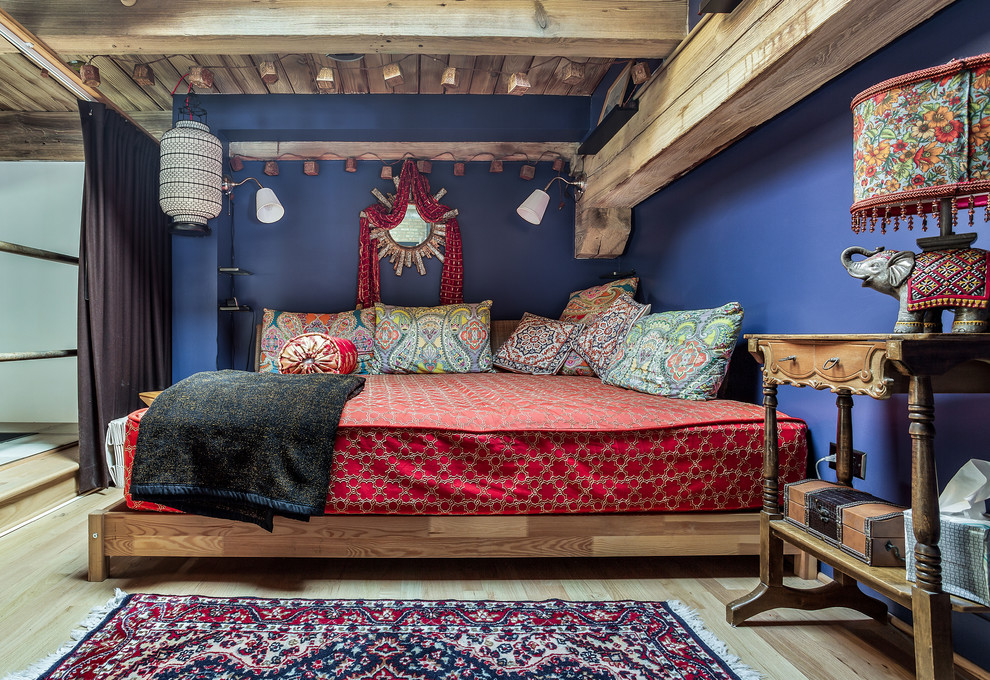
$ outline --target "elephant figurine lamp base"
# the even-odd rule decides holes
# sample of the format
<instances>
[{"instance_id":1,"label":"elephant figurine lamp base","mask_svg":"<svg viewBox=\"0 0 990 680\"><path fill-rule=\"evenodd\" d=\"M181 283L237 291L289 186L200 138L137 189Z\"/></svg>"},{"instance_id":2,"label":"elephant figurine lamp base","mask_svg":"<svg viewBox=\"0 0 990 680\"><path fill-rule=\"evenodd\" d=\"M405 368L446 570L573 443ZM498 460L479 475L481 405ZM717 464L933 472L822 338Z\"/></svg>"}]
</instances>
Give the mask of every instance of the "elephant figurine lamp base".
<instances>
[{"instance_id":1,"label":"elephant figurine lamp base","mask_svg":"<svg viewBox=\"0 0 990 680\"><path fill-rule=\"evenodd\" d=\"M984 249L966 248L927 251L916 255L911 251L886 250L882 247L872 251L855 246L843 250L840 260L850 275L863 281L862 285L899 299L899 309L893 333L924 333L941 332L941 311L948 308L955 312L952 333L981 333L987 331L990 312L990 294L987 284L990 256ZM864 255L865 259L853 261L853 254Z\"/></svg>"}]
</instances>

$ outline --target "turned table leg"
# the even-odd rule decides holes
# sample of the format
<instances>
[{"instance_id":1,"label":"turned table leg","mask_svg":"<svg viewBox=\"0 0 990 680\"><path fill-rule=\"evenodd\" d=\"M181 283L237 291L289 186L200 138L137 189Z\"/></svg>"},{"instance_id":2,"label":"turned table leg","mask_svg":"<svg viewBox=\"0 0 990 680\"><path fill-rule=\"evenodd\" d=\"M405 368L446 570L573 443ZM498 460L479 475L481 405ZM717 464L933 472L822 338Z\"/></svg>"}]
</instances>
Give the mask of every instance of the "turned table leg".
<instances>
[{"instance_id":1,"label":"turned table leg","mask_svg":"<svg viewBox=\"0 0 990 680\"><path fill-rule=\"evenodd\" d=\"M953 654L951 634L951 607L949 595L942 591L941 553L938 544L940 536L940 518L937 500L938 494L934 455L934 403L930 378L925 375L910 378L908 401L909 429L912 451L912 518L915 537L916 581L912 594L916 667L916 677L920 680L939 680L953 677Z\"/></svg>"},{"instance_id":2,"label":"turned table leg","mask_svg":"<svg viewBox=\"0 0 990 680\"><path fill-rule=\"evenodd\" d=\"M850 390L841 388L837 393L836 401L837 411L836 460L836 475L838 483L850 487L852 483L852 468L851 464L852 450L852 429L851 412L853 401Z\"/></svg>"},{"instance_id":3,"label":"turned table leg","mask_svg":"<svg viewBox=\"0 0 990 680\"><path fill-rule=\"evenodd\" d=\"M760 583L753 592L728 604L726 610L726 619L733 626L759 613L785 605L787 598L783 586L783 541L772 533L769 520L780 518L779 493L779 447L777 417L777 384L765 382L763 388L765 413L764 430L764 452L762 472L763 482L763 505L761 513L761 536Z\"/></svg>"}]
</instances>

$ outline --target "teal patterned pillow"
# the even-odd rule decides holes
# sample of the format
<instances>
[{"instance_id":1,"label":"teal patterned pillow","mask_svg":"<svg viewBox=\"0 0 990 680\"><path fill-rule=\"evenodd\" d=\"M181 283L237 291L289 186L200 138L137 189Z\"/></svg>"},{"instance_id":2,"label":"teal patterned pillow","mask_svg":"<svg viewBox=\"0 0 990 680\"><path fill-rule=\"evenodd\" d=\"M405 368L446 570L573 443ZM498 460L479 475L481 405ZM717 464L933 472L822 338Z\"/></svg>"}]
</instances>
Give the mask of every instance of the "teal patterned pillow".
<instances>
[{"instance_id":1,"label":"teal patterned pillow","mask_svg":"<svg viewBox=\"0 0 990 680\"><path fill-rule=\"evenodd\" d=\"M730 302L718 308L686 311L672 311L644 316L632 326L602 382L653 394L692 400L714 399L724 377L742 325L743 310L738 302Z\"/></svg>"},{"instance_id":2,"label":"teal patterned pillow","mask_svg":"<svg viewBox=\"0 0 990 680\"><path fill-rule=\"evenodd\" d=\"M458 373L487 372L492 370L492 358L490 340L491 299L475 304L457 304L434 307L398 307L375 303L376 325L374 354L377 365L383 373Z\"/></svg>"}]
</instances>

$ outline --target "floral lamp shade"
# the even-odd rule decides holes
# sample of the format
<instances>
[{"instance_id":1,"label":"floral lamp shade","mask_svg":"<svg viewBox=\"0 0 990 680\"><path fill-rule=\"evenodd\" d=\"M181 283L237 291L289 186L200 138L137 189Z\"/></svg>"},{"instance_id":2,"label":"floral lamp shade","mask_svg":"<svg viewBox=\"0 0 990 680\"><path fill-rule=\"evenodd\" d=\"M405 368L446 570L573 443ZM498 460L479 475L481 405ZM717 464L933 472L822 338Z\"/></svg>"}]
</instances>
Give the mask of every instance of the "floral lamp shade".
<instances>
[{"instance_id":1,"label":"floral lamp shade","mask_svg":"<svg viewBox=\"0 0 990 680\"><path fill-rule=\"evenodd\" d=\"M851 208L853 230L857 232L898 229L903 219L911 229L917 215L927 231L928 215L938 215L943 236L952 233L947 222L955 223L960 210L969 209L969 220L972 225L975 206L985 206L984 221L988 216L987 195L990 191L990 54L984 54L890 79L861 92L852 102L854 125L854 202Z\"/></svg>"},{"instance_id":2,"label":"floral lamp shade","mask_svg":"<svg viewBox=\"0 0 990 680\"><path fill-rule=\"evenodd\" d=\"M220 140L211 133L208 125L192 120L179 120L172 129L164 133L161 139L159 200L161 209L172 218L170 232L192 235L208 235L210 231L207 221L218 216L222 208L222 146Z\"/></svg>"}]
</instances>

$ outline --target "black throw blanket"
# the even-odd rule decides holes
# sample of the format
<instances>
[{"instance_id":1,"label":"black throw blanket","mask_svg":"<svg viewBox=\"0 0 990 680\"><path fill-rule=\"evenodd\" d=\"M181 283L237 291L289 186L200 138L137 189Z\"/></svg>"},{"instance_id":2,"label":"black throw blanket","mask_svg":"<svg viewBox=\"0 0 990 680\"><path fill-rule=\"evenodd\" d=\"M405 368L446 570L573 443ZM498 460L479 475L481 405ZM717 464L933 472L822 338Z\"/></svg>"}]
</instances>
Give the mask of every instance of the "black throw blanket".
<instances>
[{"instance_id":1,"label":"black throw blanket","mask_svg":"<svg viewBox=\"0 0 990 680\"><path fill-rule=\"evenodd\" d=\"M272 531L274 514L300 519L324 514L329 485L336 432L345 403L363 389L364 377L330 374L288 375L227 370L195 374L160 393L144 415L140 424L130 489L133 499L158 503L189 513L250 522Z\"/></svg>"}]
</instances>

